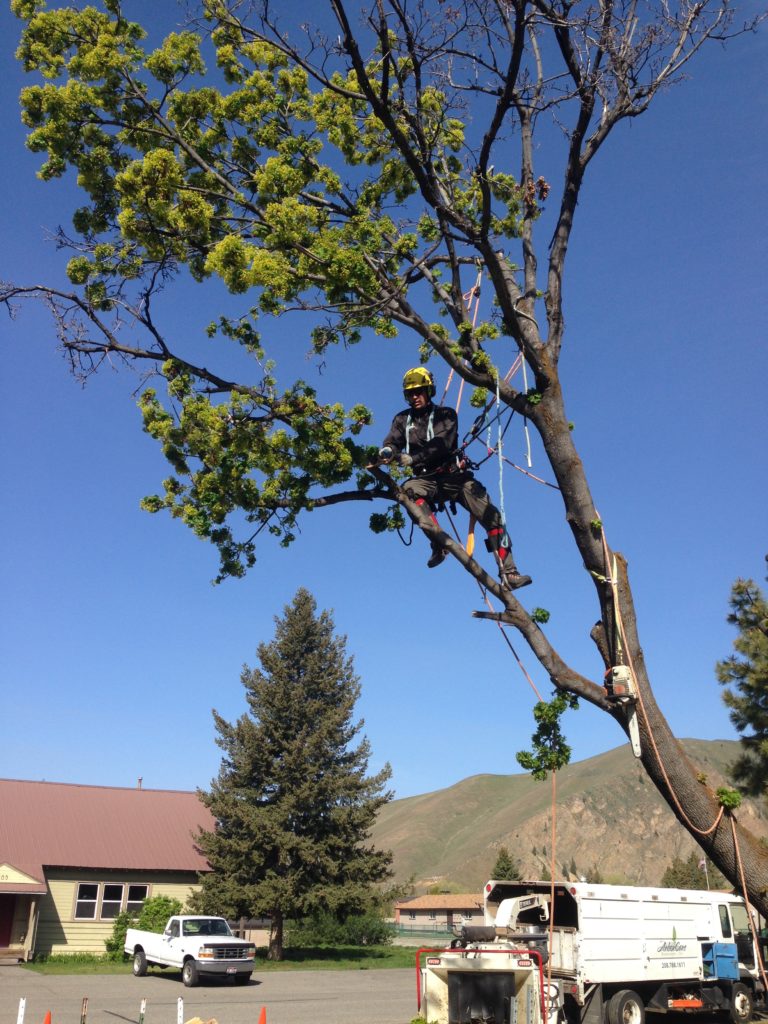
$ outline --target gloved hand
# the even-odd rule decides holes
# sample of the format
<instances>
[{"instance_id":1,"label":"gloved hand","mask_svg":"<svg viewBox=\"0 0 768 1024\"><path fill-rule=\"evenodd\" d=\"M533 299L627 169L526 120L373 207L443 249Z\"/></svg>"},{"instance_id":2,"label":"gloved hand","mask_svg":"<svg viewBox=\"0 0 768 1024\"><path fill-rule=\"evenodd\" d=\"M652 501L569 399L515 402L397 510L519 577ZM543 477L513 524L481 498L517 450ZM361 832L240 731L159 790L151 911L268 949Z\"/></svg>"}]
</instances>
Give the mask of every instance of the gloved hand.
<instances>
[{"instance_id":1,"label":"gloved hand","mask_svg":"<svg viewBox=\"0 0 768 1024\"><path fill-rule=\"evenodd\" d=\"M400 466L405 467L409 467L413 464L413 459L411 455L406 453L401 453L398 459Z\"/></svg>"},{"instance_id":2,"label":"gloved hand","mask_svg":"<svg viewBox=\"0 0 768 1024\"><path fill-rule=\"evenodd\" d=\"M380 463L387 464L393 460L394 452L390 446L379 448L378 457Z\"/></svg>"}]
</instances>

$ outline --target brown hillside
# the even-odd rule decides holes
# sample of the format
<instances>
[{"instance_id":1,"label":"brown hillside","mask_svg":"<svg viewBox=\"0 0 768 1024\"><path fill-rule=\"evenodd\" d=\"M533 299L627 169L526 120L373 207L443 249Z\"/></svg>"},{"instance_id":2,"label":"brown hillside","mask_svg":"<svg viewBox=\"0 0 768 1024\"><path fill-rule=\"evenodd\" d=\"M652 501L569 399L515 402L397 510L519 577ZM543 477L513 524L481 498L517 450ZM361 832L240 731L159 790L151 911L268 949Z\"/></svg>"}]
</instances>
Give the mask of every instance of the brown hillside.
<instances>
[{"instance_id":1,"label":"brown hillside","mask_svg":"<svg viewBox=\"0 0 768 1024\"><path fill-rule=\"evenodd\" d=\"M397 881L414 877L417 893L437 884L462 891L480 891L502 845L520 861L524 877L541 877L551 860L551 783L538 783L526 775L475 775L443 790L394 801L381 810L373 835L376 846L392 849ZM628 745L568 766L557 775L555 874L559 877L576 867L576 876L596 866L606 881L656 885L674 856L687 857L696 845L674 817L633 756ZM727 783L727 767L740 750L738 741L683 740L684 747L713 788ZM737 812L740 820L758 836L768 837L768 809L747 800Z\"/></svg>"}]
</instances>

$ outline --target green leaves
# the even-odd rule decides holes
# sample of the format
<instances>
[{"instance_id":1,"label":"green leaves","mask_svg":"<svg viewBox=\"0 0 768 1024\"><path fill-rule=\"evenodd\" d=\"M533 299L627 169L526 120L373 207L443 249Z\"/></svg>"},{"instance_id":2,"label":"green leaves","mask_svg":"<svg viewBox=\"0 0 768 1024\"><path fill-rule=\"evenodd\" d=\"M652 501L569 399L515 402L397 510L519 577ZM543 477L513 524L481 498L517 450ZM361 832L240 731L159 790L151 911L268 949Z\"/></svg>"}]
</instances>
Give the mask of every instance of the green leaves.
<instances>
[{"instance_id":1,"label":"green leaves","mask_svg":"<svg viewBox=\"0 0 768 1024\"><path fill-rule=\"evenodd\" d=\"M533 712L537 727L532 737L533 751L523 751L516 754L516 759L523 769L530 772L536 780L544 780L549 772L556 771L570 763L571 749L566 742L561 726L561 719L566 710L575 710L578 706L577 697L557 690L552 700L548 702L540 701L534 707Z\"/></svg>"},{"instance_id":2,"label":"green leaves","mask_svg":"<svg viewBox=\"0 0 768 1024\"><path fill-rule=\"evenodd\" d=\"M462 310L447 324L430 324L415 314L407 296L414 282L427 289L444 314L448 309L441 273L449 252L476 245L481 235L511 237L519 233L524 198L512 175L489 171L481 182L466 146L464 117L438 78L425 77L395 34L385 54L377 41L362 70L340 59L327 76L312 74L284 49L239 24L221 0L205 2L210 38L189 31L171 32L158 46L146 47L144 29L124 18L117 0L49 10L31 0L14 0L13 10L25 23L18 54L26 69L43 77L21 95L29 148L46 155L39 174L47 180L74 171L85 200L71 216L75 235L67 276L94 310L132 319L149 334L147 347L127 346L164 380L165 395L154 381L140 401L145 430L159 442L172 470L159 493L145 498L144 509L168 512L220 548L223 575L242 574L255 557L255 537L263 530L290 544L300 513L314 507L317 490L350 482L363 492L374 483L364 471L367 451L356 440L372 417L353 397L353 409L321 404L300 379L277 392L275 362L269 345L270 321L294 308L322 313L306 331L309 350L322 358L331 345L356 343L368 333L393 339L404 323L417 331L427 356L435 346L454 345L478 372L494 375L496 369L481 345L499 335L491 320L473 328ZM176 275L187 272L199 283L217 277L233 296L247 296L247 310L229 312L203 330L235 340L253 360L254 379L236 388L187 357L184 340L159 341L154 300ZM373 515L373 529L395 529L403 523L398 509ZM207 74L206 60L221 69L215 80Z\"/></svg>"},{"instance_id":3,"label":"green leaves","mask_svg":"<svg viewBox=\"0 0 768 1024\"><path fill-rule=\"evenodd\" d=\"M200 53L200 38L192 32L178 33L171 33L165 40L162 46L147 57L144 66L156 80L168 86L192 73L205 73L205 66Z\"/></svg>"},{"instance_id":4,"label":"green leaves","mask_svg":"<svg viewBox=\"0 0 768 1024\"><path fill-rule=\"evenodd\" d=\"M719 787L716 791L715 795L720 805L728 810L733 810L738 808L742 802L742 795L737 791L728 787Z\"/></svg>"},{"instance_id":5,"label":"green leaves","mask_svg":"<svg viewBox=\"0 0 768 1024\"><path fill-rule=\"evenodd\" d=\"M367 450L353 443L348 435L358 433L371 418L368 408L358 404L347 412L341 405L320 405L313 390L301 381L283 395L275 392L268 376L260 392L233 392L227 401L216 402L195 390L194 377L184 364L170 359L163 367L169 395L175 400L176 410L170 413L159 400L155 389L147 389L139 399L146 432L162 444L164 455L175 471L164 483L164 493L146 497L141 506L150 513L165 510L188 525L200 537L212 540L219 548L223 560L219 580L227 575L241 576L255 559L255 537L264 527L287 544L293 540L297 514L313 507L312 486L330 487L343 482L369 459ZM237 511L245 522L258 527L248 540L238 543L226 522Z\"/></svg>"}]
</instances>

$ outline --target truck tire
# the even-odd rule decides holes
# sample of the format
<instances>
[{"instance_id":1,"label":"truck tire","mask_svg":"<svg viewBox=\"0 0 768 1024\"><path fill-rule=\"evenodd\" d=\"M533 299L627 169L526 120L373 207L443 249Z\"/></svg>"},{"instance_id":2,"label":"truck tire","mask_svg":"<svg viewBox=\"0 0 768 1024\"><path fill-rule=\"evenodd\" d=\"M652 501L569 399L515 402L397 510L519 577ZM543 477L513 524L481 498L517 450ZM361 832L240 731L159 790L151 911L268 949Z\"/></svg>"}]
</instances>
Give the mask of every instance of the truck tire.
<instances>
[{"instance_id":1,"label":"truck tire","mask_svg":"<svg viewBox=\"0 0 768 1024\"><path fill-rule=\"evenodd\" d=\"M613 995L607 1005L607 1018L608 1024L644 1024L645 1018L645 1008L642 1000L637 993L631 990L620 990Z\"/></svg>"},{"instance_id":2,"label":"truck tire","mask_svg":"<svg viewBox=\"0 0 768 1024\"><path fill-rule=\"evenodd\" d=\"M235 975L234 980L236 985L246 985L250 983L251 977L251 973L242 973Z\"/></svg>"},{"instance_id":3,"label":"truck tire","mask_svg":"<svg viewBox=\"0 0 768 1024\"><path fill-rule=\"evenodd\" d=\"M147 972L147 961L146 956L143 950L138 950L134 953L132 969L134 976L141 977L145 976Z\"/></svg>"},{"instance_id":4,"label":"truck tire","mask_svg":"<svg viewBox=\"0 0 768 1024\"><path fill-rule=\"evenodd\" d=\"M182 969L182 978L183 984L187 987L193 987L197 985L199 980L199 975L196 963L193 959L189 959L184 962Z\"/></svg>"},{"instance_id":5,"label":"truck tire","mask_svg":"<svg viewBox=\"0 0 768 1024\"><path fill-rule=\"evenodd\" d=\"M734 984L732 988L729 1012L729 1020L735 1024L747 1024L752 1020L754 1005L754 1001L752 993L746 984L739 982Z\"/></svg>"}]
</instances>

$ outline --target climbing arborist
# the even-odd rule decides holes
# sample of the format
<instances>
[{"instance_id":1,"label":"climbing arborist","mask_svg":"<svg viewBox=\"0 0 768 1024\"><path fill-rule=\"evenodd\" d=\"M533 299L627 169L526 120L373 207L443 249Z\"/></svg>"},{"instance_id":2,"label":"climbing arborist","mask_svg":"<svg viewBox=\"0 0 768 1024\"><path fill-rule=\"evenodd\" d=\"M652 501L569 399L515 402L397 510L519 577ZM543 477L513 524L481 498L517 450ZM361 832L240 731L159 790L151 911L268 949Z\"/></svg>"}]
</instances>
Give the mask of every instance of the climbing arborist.
<instances>
[{"instance_id":1,"label":"climbing arborist","mask_svg":"<svg viewBox=\"0 0 768 1024\"><path fill-rule=\"evenodd\" d=\"M531 583L531 577L519 573L512 558L511 543L499 510L492 504L483 485L476 480L458 449L458 416L453 408L436 405L431 401L436 392L433 376L424 366L408 369L403 380L403 393L409 407L396 414L379 453L379 461L385 464L395 462L410 468L413 474L402 486L407 495L419 505L427 504L435 524L434 507L449 502L460 503L487 531L486 548L497 557L502 584L513 590ZM428 567L433 568L444 561L448 552L437 542L433 541Z\"/></svg>"}]
</instances>

